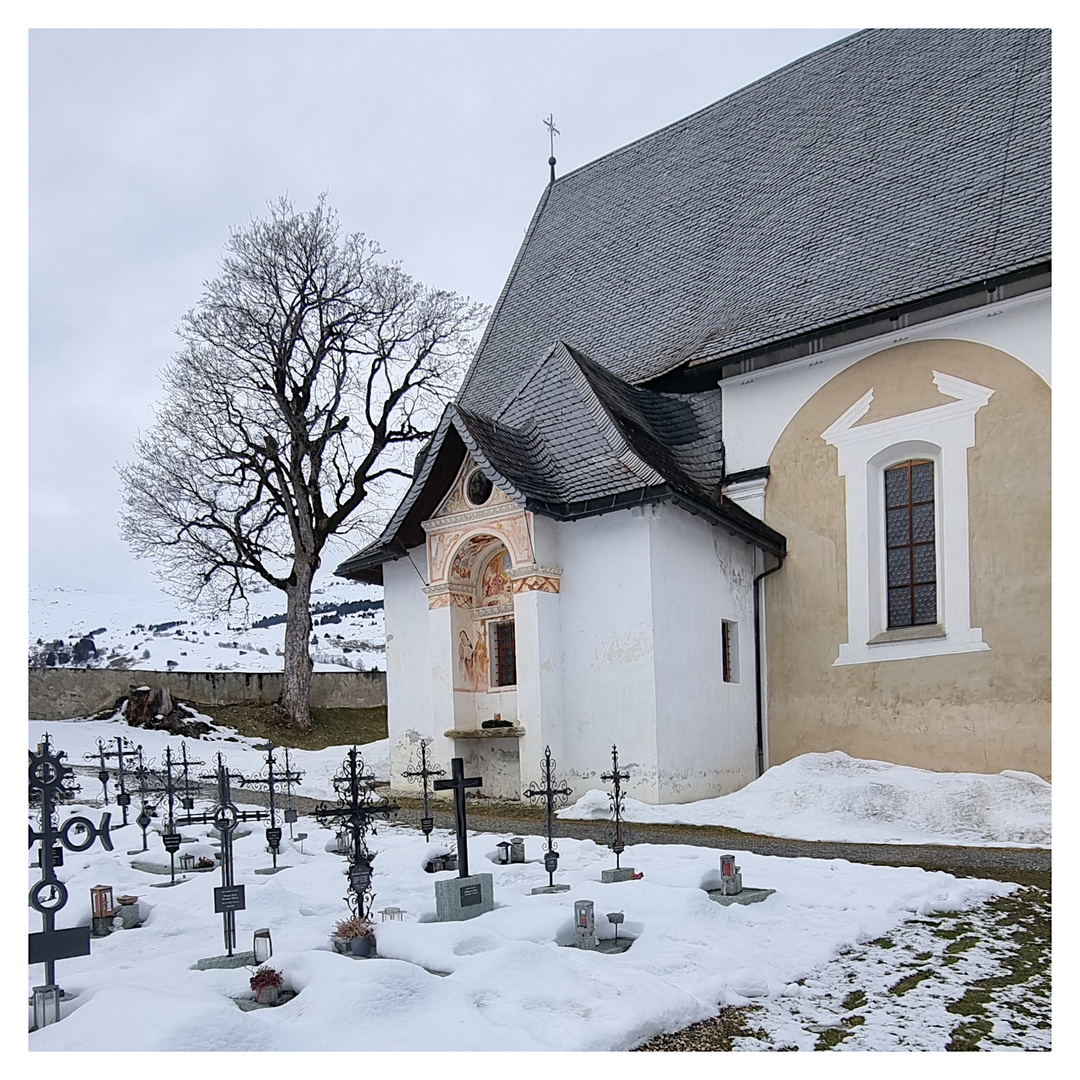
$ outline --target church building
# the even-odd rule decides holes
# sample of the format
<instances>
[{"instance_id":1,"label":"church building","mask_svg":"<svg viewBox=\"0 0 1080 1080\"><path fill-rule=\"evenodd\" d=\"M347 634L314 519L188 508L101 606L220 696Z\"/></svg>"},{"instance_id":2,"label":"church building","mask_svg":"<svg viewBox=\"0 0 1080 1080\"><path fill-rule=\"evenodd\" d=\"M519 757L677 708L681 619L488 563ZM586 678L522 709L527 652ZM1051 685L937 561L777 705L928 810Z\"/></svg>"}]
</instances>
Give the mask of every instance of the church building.
<instances>
[{"instance_id":1,"label":"church building","mask_svg":"<svg viewBox=\"0 0 1080 1080\"><path fill-rule=\"evenodd\" d=\"M460 392L417 460L411 486L379 539L337 567L339 576L384 586L392 788L403 793L419 740L430 740L436 762L462 756L488 796L516 799L537 778L547 745L575 796L598 786L616 743L630 796L651 803L683 802L733 792L781 761L822 750L944 771L1024 770L1050 777L1050 32L1033 29L866 30L816 52L683 119L556 179L545 188Z\"/></svg>"}]
</instances>

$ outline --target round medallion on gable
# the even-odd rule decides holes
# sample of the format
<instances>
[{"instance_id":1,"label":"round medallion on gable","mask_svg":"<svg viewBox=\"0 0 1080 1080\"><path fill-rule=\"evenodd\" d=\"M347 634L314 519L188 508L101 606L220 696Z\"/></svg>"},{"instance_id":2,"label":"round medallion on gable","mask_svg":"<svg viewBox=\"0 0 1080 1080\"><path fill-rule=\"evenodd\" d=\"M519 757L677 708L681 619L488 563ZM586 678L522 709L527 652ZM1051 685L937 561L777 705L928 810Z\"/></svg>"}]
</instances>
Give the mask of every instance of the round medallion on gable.
<instances>
[{"instance_id":1,"label":"round medallion on gable","mask_svg":"<svg viewBox=\"0 0 1080 1080\"><path fill-rule=\"evenodd\" d=\"M475 506L480 506L487 502L492 493L493 485L490 479L486 477L480 469L474 469L468 476L465 487L465 492L468 502Z\"/></svg>"}]
</instances>

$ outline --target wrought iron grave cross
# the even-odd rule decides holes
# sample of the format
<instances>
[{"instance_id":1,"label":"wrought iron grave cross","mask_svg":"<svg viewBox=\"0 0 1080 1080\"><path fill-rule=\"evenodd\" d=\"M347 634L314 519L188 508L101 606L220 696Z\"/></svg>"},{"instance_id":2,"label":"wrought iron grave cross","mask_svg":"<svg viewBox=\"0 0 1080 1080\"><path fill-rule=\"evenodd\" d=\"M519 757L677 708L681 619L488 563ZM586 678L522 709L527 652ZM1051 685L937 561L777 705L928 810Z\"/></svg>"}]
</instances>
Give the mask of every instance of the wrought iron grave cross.
<instances>
[{"instance_id":1,"label":"wrought iron grave cross","mask_svg":"<svg viewBox=\"0 0 1080 1080\"><path fill-rule=\"evenodd\" d=\"M419 779L423 786L423 814L421 818L421 826L426 842L430 842L430 836L433 830L433 818L430 814L428 779L444 777L446 772L441 766L428 767L427 749L432 740L421 739L417 753L418 761L418 768L408 770L402 773L403 778L413 783Z\"/></svg>"},{"instance_id":2,"label":"wrought iron grave cross","mask_svg":"<svg viewBox=\"0 0 1080 1080\"><path fill-rule=\"evenodd\" d=\"M373 796L375 775L366 772L362 756L354 745L349 750L342 764L342 771L335 775L332 781L337 797L336 807L321 802L314 812L315 818L325 827L332 827L332 823L344 826L350 834L349 853L349 889L346 899L359 917L364 918L373 901L371 855L364 842L368 830L374 832L373 819L378 816L386 818L400 809L398 805Z\"/></svg>"},{"instance_id":3,"label":"wrought iron grave cross","mask_svg":"<svg viewBox=\"0 0 1080 1080\"><path fill-rule=\"evenodd\" d=\"M625 850L625 844L621 816L624 794L621 789L621 780L629 780L630 776L629 772L619 770L617 746L613 744L612 751L612 758L613 764L611 773L601 774L600 779L604 781L610 781L613 785L613 793L608 793L614 816L614 834L611 847L616 856L616 866L618 870L621 853Z\"/></svg>"},{"instance_id":4,"label":"wrought iron grave cross","mask_svg":"<svg viewBox=\"0 0 1080 1080\"><path fill-rule=\"evenodd\" d=\"M544 799L546 806L546 839L544 865L549 874L549 886L554 887L553 875L557 867L559 855L553 836L553 812L556 805L562 805L573 790L566 785L556 788L554 773L556 763L551 754L550 747L547 745L541 764L543 787L538 785L531 787L523 792L524 796L533 799Z\"/></svg>"},{"instance_id":5,"label":"wrought iron grave cross","mask_svg":"<svg viewBox=\"0 0 1080 1080\"><path fill-rule=\"evenodd\" d=\"M303 773L295 772L290 775L287 765L285 773L275 773L274 743L268 741L266 754L267 770L266 774L247 778L234 773L234 780L243 787L265 788L268 792L270 823L266 830L267 845L272 855L273 869L277 869L277 857L280 851L283 830L277 825L276 813L275 792L278 787L300 781Z\"/></svg>"},{"instance_id":6,"label":"wrought iron grave cross","mask_svg":"<svg viewBox=\"0 0 1080 1080\"><path fill-rule=\"evenodd\" d=\"M126 826L128 822L128 808L131 803L131 795L126 791L125 782L125 760L129 759L133 762L141 752L141 746L135 747L126 739L121 736L116 736L117 749L113 751L107 751L103 753L103 758L116 758L118 771L117 783L118 791L116 799L117 805L121 807L122 813L122 826Z\"/></svg>"},{"instance_id":7,"label":"wrought iron grave cross","mask_svg":"<svg viewBox=\"0 0 1080 1080\"><path fill-rule=\"evenodd\" d=\"M91 760L98 759L100 768L97 777L102 785L102 798L104 806L108 804L108 784L110 777L105 761L107 753L104 740L100 738L97 740L98 746L98 750L96 754L92 752L83 755L84 760Z\"/></svg>"},{"instance_id":8,"label":"wrought iron grave cross","mask_svg":"<svg viewBox=\"0 0 1080 1080\"><path fill-rule=\"evenodd\" d=\"M187 775L187 765L203 763L187 760L185 744L183 763L173 759L171 746L166 745L164 756L164 770L160 772L147 768L139 773L141 797L145 800L147 796L158 794L165 796L168 810L162 836L164 846L170 857L170 884L176 884L175 871L175 856L181 845L181 838L175 823L175 799L179 796L186 796L192 785ZM144 844L146 825L150 823L145 807L137 820L144 830ZM174 770L181 770L179 777L175 775Z\"/></svg>"},{"instance_id":9,"label":"wrought iron grave cross","mask_svg":"<svg viewBox=\"0 0 1080 1080\"><path fill-rule=\"evenodd\" d=\"M246 908L244 885L235 885L233 865L233 834L240 821L261 820L266 816L263 811L239 811L231 800L230 777L223 754L219 751L215 773L207 775L206 779L217 779L217 802L213 808L198 815L190 813L176 821L179 825L213 824L220 836L222 885L214 890L215 912L222 914L224 939L228 957L232 956L236 941L235 912Z\"/></svg>"},{"instance_id":10,"label":"wrought iron grave cross","mask_svg":"<svg viewBox=\"0 0 1080 1080\"><path fill-rule=\"evenodd\" d=\"M62 864L62 850L57 841L72 852L86 852L98 838L105 850L112 851L108 813L104 813L97 829L87 817L75 816L58 826L56 801L73 793L73 769L64 762L66 755L63 751L52 752L49 734L45 733L36 753L29 751L29 789L40 796L39 829L29 828L29 848L40 842L39 865L42 871L40 880L30 888L29 905L42 916L42 932L29 935L29 964L44 964L46 989L55 988L55 960L90 954L90 925L59 930L55 929L55 915L68 901L67 887L56 877L55 868Z\"/></svg>"},{"instance_id":11,"label":"wrought iron grave cross","mask_svg":"<svg viewBox=\"0 0 1080 1080\"><path fill-rule=\"evenodd\" d=\"M463 759L459 757L451 758L451 779L435 779L433 786L434 790L449 790L454 792L455 816L455 825L457 841L457 863L460 878L469 877L466 829L466 788L482 787L481 777L465 778Z\"/></svg>"}]
</instances>

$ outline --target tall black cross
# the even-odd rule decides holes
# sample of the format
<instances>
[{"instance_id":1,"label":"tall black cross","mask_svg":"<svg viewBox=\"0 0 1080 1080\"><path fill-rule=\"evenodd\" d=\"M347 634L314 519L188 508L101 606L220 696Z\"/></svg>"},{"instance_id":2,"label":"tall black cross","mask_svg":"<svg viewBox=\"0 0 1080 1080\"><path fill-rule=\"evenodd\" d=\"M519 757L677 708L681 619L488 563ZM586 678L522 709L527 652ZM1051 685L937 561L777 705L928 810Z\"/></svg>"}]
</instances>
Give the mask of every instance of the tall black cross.
<instances>
[{"instance_id":1,"label":"tall black cross","mask_svg":"<svg viewBox=\"0 0 1080 1080\"><path fill-rule=\"evenodd\" d=\"M152 820L151 813L150 796L159 791L163 791L158 778L150 767L148 762L144 758L141 745L136 748L138 764L131 771L137 782L140 800L140 812L136 820L142 831L142 852L148 851L147 832Z\"/></svg>"},{"instance_id":2,"label":"tall black cross","mask_svg":"<svg viewBox=\"0 0 1080 1080\"><path fill-rule=\"evenodd\" d=\"M621 818L622 804L624 796L621 790L621 780L629 780L630 776L629 772L619 770L617 746L613 744L612 751L613 768L610 773L601 774L600 779L604 781L610 781L613 785L613 793L608 793L614 815L614 834L611 847L616 856L616 868L619 868L619 862L621 854L625 849L625 843Z\"/></svg>"},{"instance_id":3,"label":"tall black cross","mask_svg":"<svg viewBox=\"0 0 1080 1080\"><path fill-rule=\"evenodd\" d=\"M426 842L430 842L430 836L433 830L433 818L430 814L428 777L438 778L445 776L445 770L439 766L429 767L427 759L427 748L431 740L421 739L417 754L418 758L418 768L405 771L401 776L411 782L419 779L423 786L423 815L421 819L421 826Z\"/></svg>"},{"instance_id":4,"label":"tall black cross","mask_svg":"<svg viewBox=\"0 0 1080 1080\"><path fill-rule=\"evenodd\" d=\"M235 885L233 866L233 833L239 821L260 820L266 816L263 811L239 811L231 800L230 777L223 754L219 751L215 773L207 775L205 779L215 779L217 784L217 801L213 809L197 815L192 813L176 820L178 825L213 824L220 835L222 885L215 890L215 911L223 915L224 940L228 956L232 956L236 941L235 912L246 908L244 885Z\"/></svg>"},{"instance_id":5,"label":"tall black cross","mask_svg":"<svg viewBox=\"0 0 1080 1080\"><path fill-rule=\"evenodd\" d=\"M130 758L133 762L141 751L141 746L135 747L126 739L121 736L116 736L117 749L113 751L107 751L103 753L103 758L116 758L118 771L117 785L118 791L116 801L122 810L122 826L126 826L128 822L128 808L131 803L131 797L125 787L125 760Z\"/></svg>"},{"instance_id":6,"label":"tall black cross","mask_svg":"<svg viewBox=\"0 0 1080 1080\"><path fill-rule=\"evenodd\" d=\"M553 183L555 179L555 168L556 160L554 154L554 136L561 134L555 125L553 119L553 114L549 114L549 117L543 121L544 125L548 128L550 139L550 155L549 159L550 175L550 179Z\"/></svg>"},{"instance_id":7,"label":"tall black cross","mask_svg":"<svg viewBox=\"0 0 1080 1080\"><path fill-rule=\"evenodd\" d=\"M288 804L284 812L284 820L289 824L290 830L290 840L294 840L293 831L293 824L297 819L297 812L294 805L292 791L292 780L290 779L291 769L289 757L289 747L284 747L285 770L286 799Z\"/></svg>"},{"instance_id":8,"label":"tall black cross","mask_svg":"<svg viewBox=\"0 0 1080 1080\"><path fill-rule=\"evenodd\" d=\"M549 886L554 886L553 875L557 865L559 855L553 837L553 812L556 805L562 805L573 790L565 785L556 789L554 773L556 763L551 754L550 747L547 745L541 764L543 787L537 785L524 791L522 795L534 799L544 798L546 806L547 837L546 841L545 868L549 873Z\"/></svg>"},{"instance_id":9,"label":"tall black cross","mask_svg":"<svg viewBox=\"0 0 1080 1080\"><path fill-rule=\"evenodd\" d=\"M296 772L290 774L287 765L285 773L279 772L275 774L274 744L268 741L266 754L267 770L266 775L247 777L234 774L234 780L243 787L265 788L268 792L270 823L266 830L266 838L273 860L273 868L277 868L277 857L280 851L282 836L282 830L278 827L276 817L275 792L278 787L300 781L304 773Z\"/></svg>"},{"instance_id":10,"label":"tall black cross","mask_svg":"<svg viewBox=\"0 0 1080 1080\"><path fill-rule=\"evenodd\" d=\"M462 757L451 758L451 779L436 779L433 785L434 790L452 790L454 794L455 814L455 824L457 840L457 861L460 878L469 877L466 829L466 788L481 787L483 782L479 777L465 778Z\"/></svg>"},{"instance_id":11,"label":"tall black cross","mask_svg":"<svg viewBox=\"0 0 1080 1080\"><path fill-rule=\"evenodd\" d=\"M30 888L29 905L42 916L42 932L29 935L29 964L44 964L46 986L55 986L55 960L90 954L90 926L80 926L56 931L55 915L68 901L67 887L56 877L55 868L63 864L62 850L57 841L70 851L80 853L88 850L98 838L105 850L112 850L108 813L104 813L97 829L87 817L74 816L58 826L56 801L73 793L73 769L64 762L66 755L63 751L52 752L49 734L45 733L36 753L29 750L29 787L31 793L40 797L39 829L29 828L29 848L40 842L39 866L42 872L40 880Z\"/></svg>"},{"instance_id":12,"label":"tall black cross","mask_svg":"<svg viewBox=\"0 0 1080 1080\"><path fill-rule=\"evenodd\" d=\"M189 769L191 765L202 765L206 763L201 759L188 759L186 742L181 744L181 762L182 776L179 786L181 793L181 805L186 810L191 812L194 808L194 798L199 789L199 785L190 778Z\"/></svg>"},{"instance_id":13,"label":"tall black cross","mask_svg":"<svg viewBox=\"0 0 1080 1080\"><path fill-rule=\"evenodd\" d=\"M398 805L374 796L375 775L366 771L361 753L353 745L342 762L342 771L335 775L332 781L337 797L336 807L321 802L314 812L315 818L325 827L332 827L332 823L345 827L350 833L349 858L349 889L346 900L360 918L365 918L365 910L370 911L374 894L371 888L371 854L366 847L365 838L369 829L374 832L373 820L377 815L386 818L400 809Z\"/></svg>"}]
</instances>

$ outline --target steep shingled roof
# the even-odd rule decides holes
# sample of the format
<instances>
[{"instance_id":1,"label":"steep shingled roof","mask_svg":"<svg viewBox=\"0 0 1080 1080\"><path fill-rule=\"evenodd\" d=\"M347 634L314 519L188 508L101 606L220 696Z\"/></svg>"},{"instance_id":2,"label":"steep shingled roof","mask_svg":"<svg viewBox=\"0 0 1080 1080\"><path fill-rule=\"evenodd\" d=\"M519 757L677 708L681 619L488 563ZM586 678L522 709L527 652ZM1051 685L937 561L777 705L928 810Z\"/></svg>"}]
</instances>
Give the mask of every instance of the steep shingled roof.
<instances>
[{"instance_id":1,"label":"steep shingled roof","mask_svg":"<svg viewBox=\"0 0 1080 1080\"><path fill-rule=\"evenodd\" d=\"M563 343L553 344L497 417L480 416L459 404L449 405L401 504L378 541L337 567L339 576L369 578L368 570L424 541L421 522L430 515L468 452L493 483L526 509L559 519L571 519L647 501L671 501L752 543L778 553L784 551L784 538L734 504L717 498L722 469L720 391L694 395L666 393L630 386Z\"/></svg>"},{"instance_id":2,"label":"steep shingled roof","mask_svg":"<svg viewBox=\"0 0 1080 1080\"><path fill-rule=\"evenodd\" d=\"M698 112L559 178L546 189L462 390L461 403L478 414L493 415L515 391L541 346L554 340L565 340L616 375L634 383L657 377L688 361L732 355L899 304L1046 261L1050 255L1050 32L1038 29L867 30L813 53Z\"/></svg>"}]
</instances>

